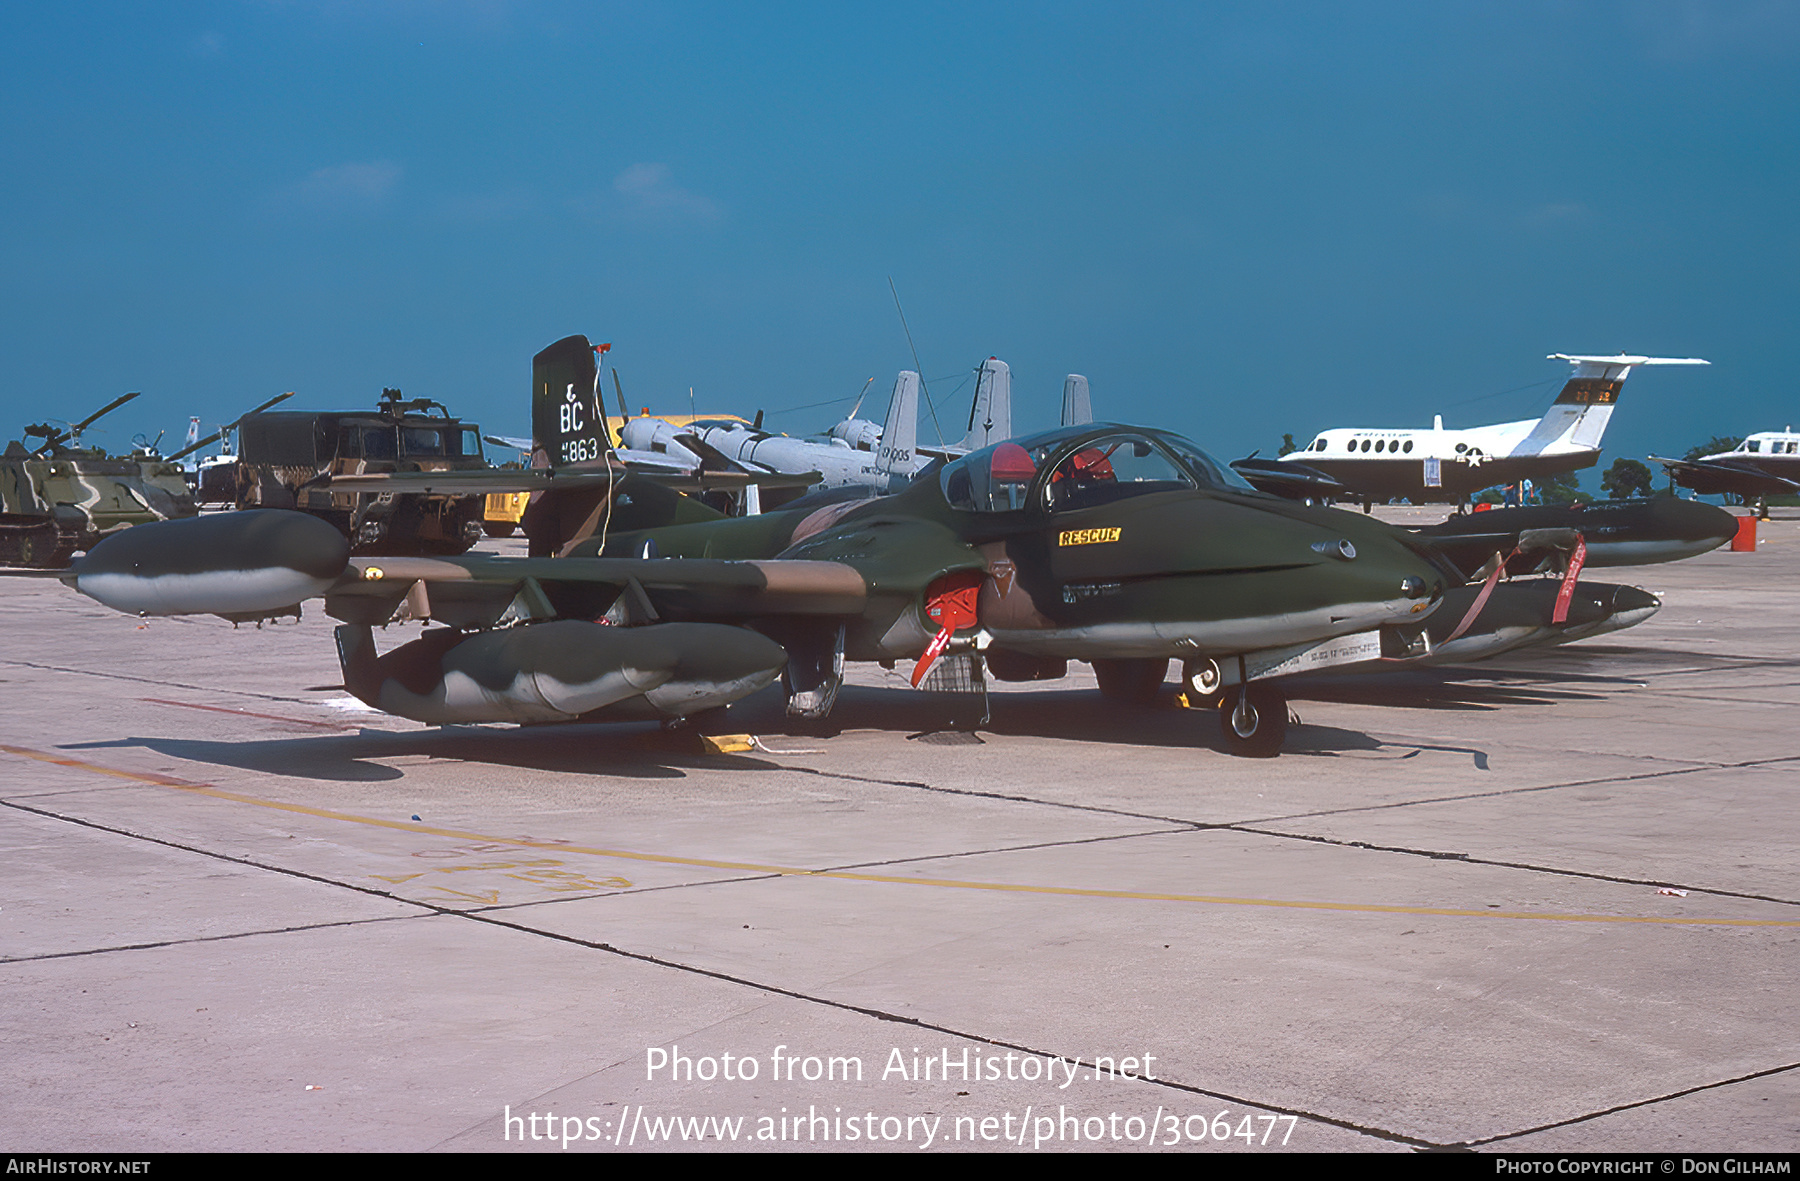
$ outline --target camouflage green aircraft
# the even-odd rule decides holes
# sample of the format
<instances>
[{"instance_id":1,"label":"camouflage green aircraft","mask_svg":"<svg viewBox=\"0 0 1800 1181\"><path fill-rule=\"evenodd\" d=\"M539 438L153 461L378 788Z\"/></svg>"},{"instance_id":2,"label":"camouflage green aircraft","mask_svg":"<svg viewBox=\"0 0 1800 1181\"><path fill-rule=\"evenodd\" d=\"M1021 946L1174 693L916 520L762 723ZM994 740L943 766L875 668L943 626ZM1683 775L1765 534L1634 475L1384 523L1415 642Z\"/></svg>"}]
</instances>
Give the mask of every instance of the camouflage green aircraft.
<instances>
[{"instance_id":1,"label":"camouflage green aircraft","mask_svg":"<svg viewBox=\"0 0 1800 1181\"><path fill-rule=\"evenodd\" d=\"M0 456L0 567L57 568L66 565L71 555L122 529L149 522L193 516L197 511L179 465L148 452L114 458L101 449L80 446L81 436L96 420L140 396L135 392L121 396L83 420L62 429L45 423L28 426L24 432L27 442L11 441Z\"/></svg>"},{"instance_id":2,"label":"camouflage green aircraft","mask_svg":"<svg viewBox=\"0 0 1800 1181\"><path fill-rule=\"evenodd\" d=\"M1179 435L1087 422L934 462L907 488L879 498L857 489L815 494L774 513L728 517L677 491L790 478L738 471L667 472L617 455L599 434L597 373L585 338L567 338L533 358L534 452L568 461L527 471L416 472L334 477L335 490L452 494L529 489L530 557L352 558L342 532L296 512L259 510L134 529L94 549L64 580L121 611L151 615L213 613L238 621L298 612L301 600L321 596L334 619L347 690L374 707L429 724L683 718L724 706L782 678L790 716L815 724L833 711L846 661L909 662L915 687L952 690L1063 677L1069 660L1089 662L1104 696L1143 704L1157 699L1172 659L1181 659L1186 701L1218 708L1226 748L1244 755L1276 754L1289 721L1282 678L1298 673L1478 659L1530 643L1556 643L1631 625L1658 609L1656 598L1634 588L1576 582L1582 559L1537 555L1579 543L1575 536L1489 539L1516 552L1464 578L1479 558L1371 519L1266 496ZM437 622L417 640L378 655L372 629L401 619ZM1499 574L1527 549L1566 577L1500 585Z\"/></svg>"},{"instance_id":3,"label":"camouflage green aircraft","mask_svg":"<svg viewBox=\"0 0 1800 1181\"><path fill-rule=\"evenodd\" d=\"M266 509L134 528L93 549L64 581L121 612L150 615L213 613L240 620L295 613L301 600L320 596L334 619L347 690L375 708L431 724L685 718L729 704L782 678L791 716L812 721L831 712L847 661L908 662L915 686L946 687L947 669L1017 681L1061 677L1070 659L1091 662L1106 696L1141 702L1155 697L1172 659L1181 659L1189 702L1218 705L1226 749L1251 756L1277 753L1288 723L1281 677L1297 672L1488 655L1525 642L1555 642L1631 624L1657 609L1655 598L1633 588L1567 582L1559 599L1556 580L1476 587L1420 540L1381 521L1259 494L1187 440L1165 432L1098 423L1037 434L933 465L903 492L874 499L809 501L763 516L727 518L642 476L622 475L608 485L603 508L552 557L354 558L340 532L300 513ZM378 655L372 627L410 618L443 625Z\"/></svg>"}]
</instances>

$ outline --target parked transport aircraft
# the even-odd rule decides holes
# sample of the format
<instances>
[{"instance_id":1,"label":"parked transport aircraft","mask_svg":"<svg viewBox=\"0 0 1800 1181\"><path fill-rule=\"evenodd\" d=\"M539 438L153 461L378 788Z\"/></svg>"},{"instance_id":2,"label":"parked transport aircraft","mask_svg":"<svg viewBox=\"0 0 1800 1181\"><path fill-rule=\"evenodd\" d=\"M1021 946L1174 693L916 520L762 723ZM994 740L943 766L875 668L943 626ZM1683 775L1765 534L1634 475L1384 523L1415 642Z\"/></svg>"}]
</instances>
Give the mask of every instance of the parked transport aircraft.
<instances>
[{"instance_id":1,"label":"parked transport aircraft","mask_svg":"<svg viewBox=\"0 0 1800 1181\"><path fill-rule=\"evenodd\" d=\"M1709 365L1698 358L1662 358L1630 355L1592 356L1553 354L1549 359L1570 362L1575 368L1550 410L1542 418L1447 431L1439 414L1430 430L1343 428L1321 431L1308 446L1282 458L1282 462L1314 468L1339 481L1367 509L1375 502L1404 497L1415 502L1465 503L1482 488L1539 479L1595 465L1600 454L1602 437L1630 369L1648 365Z\"/></svg>"}]
</instances>

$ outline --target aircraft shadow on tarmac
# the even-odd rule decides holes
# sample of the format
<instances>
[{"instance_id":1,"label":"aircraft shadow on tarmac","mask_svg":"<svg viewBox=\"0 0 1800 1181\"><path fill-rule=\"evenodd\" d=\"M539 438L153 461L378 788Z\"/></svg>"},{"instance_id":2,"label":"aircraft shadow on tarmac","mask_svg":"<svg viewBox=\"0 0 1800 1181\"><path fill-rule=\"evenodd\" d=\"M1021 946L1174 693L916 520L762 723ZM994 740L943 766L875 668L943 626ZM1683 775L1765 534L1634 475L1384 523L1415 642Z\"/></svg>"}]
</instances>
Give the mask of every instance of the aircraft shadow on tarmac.
<instances>
[{"instance_id":1,"label":"aircraft shadow on tarmac","mask_svg":"<svg viewBox=\"0 0 1800 1181\"><path fill-rule=\"evenodd\" d=\"M621 725L562 725L530 727L452 727L406 732L365 729L355 734L233 742L137 736L113 741L64 745L62 751L140 747L186 761L321 781L370 782L403 780L410 768L389 766L379 760L411 756L612 778L679 779L699 765L744 770L776 770L776 764L738 754L701 756L696 736Z\"/></svg>"},{"instance_id":2,"label":"aircraft shadow on tarmac","mask_svg":"<svg viewBox=\"0 0 1800 1181\"><path fill-rule=\"evenodd\" d=\"M62 746L65 751L141 747L185 761L321 781L370 782L402 780L408 771L382 760L417 757L615 778L680 779L693 769L777 771L780 764L740 754L704 754L693 730L663 731L643 724L520 726L454 726L406 732L366 729L353 734L233 742L169 737L138 737ZM1162 700L1151 706L1104 701L1096 692L1063 688L993 693L984 722L980 695L920 693L911 689L846 686L822 736L863 728L929 739L969 734L958 743L978 744L977 733L1169 748L1223 749L1215 712L1172 707L1173 686L1166 686ZM1427 710L1486 711L1596 699L1600 689L1636 684L1630 678L1558 672L1551 687L1543 671L1456 667L1343 677L1295 678L1290 684L1297 713L1310 701ZM1358 753L1410 759L1425 749L1468 754L1479 769L1487 769L1488 753L1477 748L1385 741L1356 730L1304 722L1290 730L1285 754L1327 756ZM789 729L779 693L772 689L736 704L706 731L781 735ZM780 739L775 752L806 739Z\"/></svg>"}]
</instances>

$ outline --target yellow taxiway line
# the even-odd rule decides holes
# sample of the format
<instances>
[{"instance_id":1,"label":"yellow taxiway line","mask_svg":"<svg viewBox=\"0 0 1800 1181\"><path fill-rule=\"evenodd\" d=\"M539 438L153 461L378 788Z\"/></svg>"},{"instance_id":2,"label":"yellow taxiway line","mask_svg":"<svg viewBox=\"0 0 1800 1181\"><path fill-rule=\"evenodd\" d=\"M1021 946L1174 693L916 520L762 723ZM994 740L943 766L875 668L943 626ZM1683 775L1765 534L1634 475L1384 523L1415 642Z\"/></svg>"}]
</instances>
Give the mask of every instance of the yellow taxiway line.
<instances>
[{"instance_id":1,"label":"yellow taxiway line","mask_svg":"<svg viewBox=\"0 0 1800 1181\"><path fill-rule=\"evenodd\" d=\"M434 827L420 823L387 820L261 798L156 773L130 771L19 746L0 744L0 752L59 766L208 797L319 818L463 840L643 862L775 875L887 884L1044 895L1385 914L1569 922L1742 927L1800 927L1800 920L1751 919L1532 912L1272 899L976 881L803 868L592 847Z\"/></svg>"}]
</instances>

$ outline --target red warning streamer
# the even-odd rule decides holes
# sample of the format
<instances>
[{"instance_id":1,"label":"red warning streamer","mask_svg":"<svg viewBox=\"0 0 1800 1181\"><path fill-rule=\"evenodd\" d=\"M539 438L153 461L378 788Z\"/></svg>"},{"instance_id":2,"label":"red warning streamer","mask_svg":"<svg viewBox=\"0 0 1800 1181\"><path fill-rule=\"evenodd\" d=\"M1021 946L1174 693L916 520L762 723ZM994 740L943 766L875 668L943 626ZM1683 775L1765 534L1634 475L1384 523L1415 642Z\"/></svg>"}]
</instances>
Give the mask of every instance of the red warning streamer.
<instances>
[{"instance_id":1,"label":"red warning streamer","mask_svg":"<svg viewBox=\"0 0 1800 1181\"><path fill-rule=\"evenodd\" d=\"M1464 617L1446 639L1440 643L1447 644L1459 638L1468 630L1480 613L1505 570L1507 562L1520 553L1520 549L1516 548L1503 558L1496 550L1492 568L1481 590L1477 595Z\"/></svg>"},{"instance_id":2,"label":"red warning streamer","mask_svg":"<svg viewBox=\"0 0 1800 1181\"><path fill-rule=\"evenodd\" d=\"M1577 533L1575 548L1571 557L1558 594L1551 623L1560 625L1566 622L1576 583L1585 563L1586 552L1585 539Z\"/></svg>"},{"instance_id":3,"label":"red warning streamer","mask_svg":"<svg viewBox=\"0 0 1800 1181\"><path fill-rule=\"evenodd\" d=\"M936 580L927 587L925 615L940 627L938 632L916 665L911 678L912 686L917 687L943 652L956 631L977 625L978 619L978 600L980 588L986 577L984 571L961 571Z\"/></svg>"}]
</instances>

